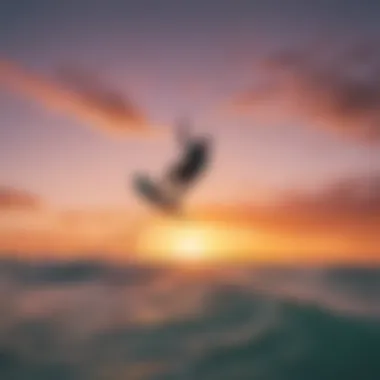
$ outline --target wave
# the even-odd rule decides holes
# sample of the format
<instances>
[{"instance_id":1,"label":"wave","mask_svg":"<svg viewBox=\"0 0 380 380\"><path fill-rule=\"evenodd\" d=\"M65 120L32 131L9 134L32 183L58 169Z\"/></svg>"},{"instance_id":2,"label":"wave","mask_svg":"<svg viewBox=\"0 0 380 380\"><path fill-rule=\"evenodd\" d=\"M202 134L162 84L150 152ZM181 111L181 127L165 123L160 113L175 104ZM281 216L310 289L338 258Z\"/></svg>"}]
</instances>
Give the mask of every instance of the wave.
<instances>
[{"instance_id":1,"label":"wave","mask_svg":"<svg viewBox=\"0 0 380 380\"><path fill-rule=\"evenodd\" d=\"M120 267L98 262L34 262L2 260L0 266L0 378L16 380L149 379L265 380L380 380L380 268L209 268L196 271L185 271L178 268L130 266Z\"/></svg>"}]
</instances>

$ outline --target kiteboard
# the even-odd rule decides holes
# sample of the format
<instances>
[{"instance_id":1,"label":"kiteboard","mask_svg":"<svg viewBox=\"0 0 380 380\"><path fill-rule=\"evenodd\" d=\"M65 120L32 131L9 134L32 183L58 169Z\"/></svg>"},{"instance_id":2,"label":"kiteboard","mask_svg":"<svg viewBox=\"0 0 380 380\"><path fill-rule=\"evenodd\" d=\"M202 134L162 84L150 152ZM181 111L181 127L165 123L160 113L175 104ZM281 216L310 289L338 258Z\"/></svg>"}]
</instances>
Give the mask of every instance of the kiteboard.
<instances>
[{"instance_id":1,"label":"kiteboard","mask_svg":"<svg viewBox=\"0 0 380 380\"><path fill-rule=\"evenodd\" d=\"M156 184L153 180L146 176L140 175L136 175L133 182L135 189L142 198L156 208L167 214L179 214L178 205L158 184Z\"/></svg>"}]
</instances>

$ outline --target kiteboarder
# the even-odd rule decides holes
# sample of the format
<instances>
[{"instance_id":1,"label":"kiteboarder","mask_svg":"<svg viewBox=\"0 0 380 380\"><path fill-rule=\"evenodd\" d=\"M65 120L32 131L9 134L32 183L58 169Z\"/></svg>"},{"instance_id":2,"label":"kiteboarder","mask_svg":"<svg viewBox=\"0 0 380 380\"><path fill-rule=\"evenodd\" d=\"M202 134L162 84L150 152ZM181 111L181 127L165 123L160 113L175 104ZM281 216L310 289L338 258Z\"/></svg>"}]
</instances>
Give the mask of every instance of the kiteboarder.
<instances>
[{"instance_id":1,"label":"kiteboarder","mask_svg":"<svg viewBox=\"0 0 380 380\"><path fill-rule=\"evenodd\" d=\"M155 183L147 177L139 175L135 178L135 186L138 191L144 198L165 211L177 211L185 193L195 182L208 165L211 141L208 136L196 137L190 136L187 124L183 123L178 127L177 138L183 153L178 162L169 167L161 180Z\"/></svg>"},{"instance_id":2,"label":"kiteboarder","mask_svg":"<svg viewBox=\"0 0 380 380\"><path fill-rule=\"evenodd\" d=\"M201 137L195 138L190 136L187 125L183 124L178 129L177 139L184 152L180 160L170 168L167 173L167 178L175 184L185 186L189 185L197 179L202 171L206 168L209 156L210 144L210 138L206 137Z\"/></svg>"}]
</instances>

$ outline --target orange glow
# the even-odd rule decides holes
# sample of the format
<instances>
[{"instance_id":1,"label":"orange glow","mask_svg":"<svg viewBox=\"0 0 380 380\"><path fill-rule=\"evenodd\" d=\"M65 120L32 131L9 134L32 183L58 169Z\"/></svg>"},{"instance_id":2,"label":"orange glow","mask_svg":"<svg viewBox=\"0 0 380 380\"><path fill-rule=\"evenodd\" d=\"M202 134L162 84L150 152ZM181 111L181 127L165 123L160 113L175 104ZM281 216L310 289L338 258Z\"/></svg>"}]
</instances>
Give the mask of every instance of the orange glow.
<instances>
[{"instance_id":1,"label":"orange glow","mask_svg":"<svg viewBox=\"0 0 380 380\"><path fill-rule=\"evenodd\" d=\"M286 214L280 209L260 213L235 207L232 211L208 216L196 216L190 220L144 219L137 221L124 210L94 209L79 210L75 212L47 209L34 211L9 210L0 214L0 254L14 252L36 258L42 255L62 257L97 257L109 260L140 260L146 262L154 261L176 263L205 263L220 264L224 262L287 263L304 264L342 262L379 262L378 251L378 236L371 226L343 225L336 219L328 224L335 227L328 230L323 226L303 218L298 219L291 213Z\"/></svg>"},{"instance_id":2,"label":"orange glow","mask_svg":"<svg viewBox=\"0 0 380 380\"><path fill-rule=\"evenodd\" d=\"M240 257L252 252L259 241L259 235L251 228L236 227L224 224L193 222L179 222L175 223L166 223L154 225L144 231L139 238L137 250L143 255L144 259L153 260L194 262L214 261L218 260L231 259L231 256Z\"/></svg>"}]
</instances>

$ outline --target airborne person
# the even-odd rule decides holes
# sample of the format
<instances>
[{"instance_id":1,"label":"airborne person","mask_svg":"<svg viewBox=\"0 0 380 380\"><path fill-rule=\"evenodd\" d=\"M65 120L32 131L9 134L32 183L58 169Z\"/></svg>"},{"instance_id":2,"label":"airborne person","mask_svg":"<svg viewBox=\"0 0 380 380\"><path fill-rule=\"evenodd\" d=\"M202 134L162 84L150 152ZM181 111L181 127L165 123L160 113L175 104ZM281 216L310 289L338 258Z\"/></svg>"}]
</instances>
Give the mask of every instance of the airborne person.
<instances>
[{"instance_id":1,"label":"airborne person","mask_svg":"<svg viewBox=\"0 0 380 380\"><path fill-rule=\"evenodd\" d=\"M181 123L177 133L177 139L183 152L178 162L174 163L165 173L163 178L156 184L146 177L140 175L136 177L137 190L148 200L152 202L157 206L165 211L177 212L185 194L200 176L208 164L209 158L211 141L209 137L194 137L190 136L187 124Z\"/></svg>"},{"instance_id":2,"label":"airborne person","mask_svg":"<svg viewBox=\"0 0 380 380\"><path fill-rule=\"evenodd\" d=\"M201 137L195 138L190 136L189 134L187 125L180 125L178 132L177 139L183 150L183 155L179 161L171 167L167 173L168 179L175 185L188 186L198 178L201 172L205 169L208 162L210 146L210 139L206 137Z\"/></svg>"}]
</instances>

